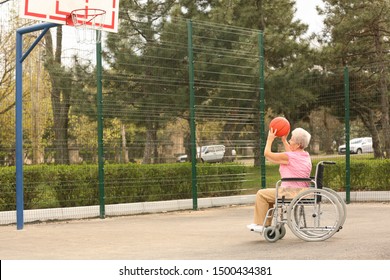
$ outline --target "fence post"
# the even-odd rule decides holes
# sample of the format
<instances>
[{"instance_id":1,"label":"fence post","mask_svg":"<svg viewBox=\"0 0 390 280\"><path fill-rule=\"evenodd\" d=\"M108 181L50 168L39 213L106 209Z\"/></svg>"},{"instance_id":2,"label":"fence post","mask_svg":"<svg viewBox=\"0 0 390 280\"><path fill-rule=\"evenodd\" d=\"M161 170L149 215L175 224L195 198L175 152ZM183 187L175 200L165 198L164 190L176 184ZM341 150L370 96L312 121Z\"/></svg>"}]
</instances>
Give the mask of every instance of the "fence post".
<instances>
[{"instance_id":1,"label":"fence post","mask_svg":"<svg viewBox=\"0 0 390 280\"><path fill-rule=\"evenodd\" d=\"M345 180L346 188L346 203L350 204L350 114L349 93L350 95L349 88L349 71L348 66L345 66L344 71L344 82L345 104L345 130L346 152L346 168L345 172L346 176Z\"/></svg>"},{"instance_id":2,"label":"fence post","mask_svg":"<svg viewBox=\"0 0 390 280\"><path fill-rule=\"evenodd\" d=\"M104 178L104 158L103 135L103 108L102 85L102 64L101 53L102 51L101 46L101 42L97 42L96 44L97 78L96 76L97 82L97 118L98 132L97 130L98 138L98 179L99 191L100 213L100 218L105 218L105 201ZM96 32L102 32L97 30ZM98 36L98 34L95 35Z\"/></svg>"},{"instance_id":3,"label":"fence post","mask_svg":"<svg viewBox=\"0 0 390 280\"><path fill-rule=\"evenodd\" d=\"M189 82L190 104L190 131L191 151L192 173L192 187L193 207L194 211L198 209L197 193L197 172L196 165L197 161L196 156L197 152L196 145L196 136L195 113L195 103L194 80L194 62L193 53L192 30L192 21L187 19L188 45L188 58Z\"/></svg>"},{"instance_id":4,"label":"fence post","mask_svg":"<svg viewBox=\"0 0 390 280\"><path fill-rule=\"evenodd\" d=\"M265 106L264 77L264 52L263 43L264 45L263 37L263 33L259 32L258 40L259 48L259 58L260 74L259 72L260 80L260 139L260 151L261 185L262 189L266 188L266 178L265 159L264 155L265 141L265 127L264 122L265 110Z\"/></svg>"},{"instance_id":5,"label":"fence post","mask_svg":"<svg viewBox=\"0 0 390 280\"><path fill-rule=\"evenodd\" d=\"M24 193L23 170L23 120L22 122L23 114L23 108L22 97L23 99L22 88L23 84L22 77L22 70L23 62L22 58L23 52L23 34L17 31L16 36L16 87L15 116L16 144L16 205L17 225L17 229L19 230L23 229L24 221Z\"/></svg>"}]
</instances>

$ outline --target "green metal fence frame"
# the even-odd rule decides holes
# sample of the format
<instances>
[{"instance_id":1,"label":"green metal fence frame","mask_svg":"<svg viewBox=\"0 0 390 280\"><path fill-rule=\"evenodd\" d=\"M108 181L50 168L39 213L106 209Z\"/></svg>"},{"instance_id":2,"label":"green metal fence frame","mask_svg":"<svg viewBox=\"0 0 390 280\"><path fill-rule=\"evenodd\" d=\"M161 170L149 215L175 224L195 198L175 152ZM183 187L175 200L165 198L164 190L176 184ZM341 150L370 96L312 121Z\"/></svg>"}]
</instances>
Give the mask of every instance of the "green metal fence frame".
<instances>
[{"instance_id":1,"label":"green metal fence frame","mask_svg":"<svg viewBox=\"0 0 390 280\"><path fill-rule=\"evenodd\" d=\"M345 180L346 190L346 203L350 203L350 114L349 93L350 95L349 88L349 70L347 66L345 66L344 71L344 83L345 105L345 129L346 151L346 155L345 159L346 163L346 171L345 169L346 176Z\"/></svg>"},{"instance_id":2,"label":"green metal fence frame","mask_svg":"<svg viewBox=\"0 0 390 280\"><path fill-rule=\"evenodd\" d=\"M189 79L190 109L190 131L191 153L192 173L191 177L192 187L193 207L194 211L198 209L197 179L197 172L196 163L197 165L196 155L197 151L196 146L196 134L195 111L195 93L194 70L193 43L192 38L193 31L192 28L192 20L187 20L188 52L188 65Z\"/></svg>"},{"instance_id":3,"label":"green metal fence frame","mask_svg":"<svg viewBox=\"0 0 390 280\"><path fill-rule=\"evenodd\" d=\"M190 113L190 132L192 173L191 177L192 183L192 197L194 210L198 210L197 168L196 170L197 160L196 155L197 151L196 147L195 98L194 62L192 37L193 31L192 21L187 19L186 23L188 40L187 40L189 84L190 103L189 105ZM102 68L102 48L99 41L96 45L97 73L96 77L97 87L97 102L98 144L98 180L100 211L100 218L105 218L104 161L103 122ZM266 169L264 153L265 139L265 123L264 125L265 113L264 62L264 43L263 32L259 31L258 36L259 70L259 92L260 96L259 105L260 119L259 117L260 127L260 161L261 183L261 188L266 188ZM345 123L346 153L346 202L350 203L350 162L349 143L350 133L349 121L349 72L348 67L344 67L344 74L345 113ZM23 196L23 182L17 181L17 206L17 229L23 229L23 215L24 207L20 206ZM22 161L17 164L16 178L23 178ZM18 138L20 138L19 131L22 128L18 127L16 133ZM21 102L19 95L17 95L17 104ZM17 159L21 154L17 152ZM55 26L49 25L48 28ZM21 119L21 115L17 117Z\"/></svg>"}]
</instances>

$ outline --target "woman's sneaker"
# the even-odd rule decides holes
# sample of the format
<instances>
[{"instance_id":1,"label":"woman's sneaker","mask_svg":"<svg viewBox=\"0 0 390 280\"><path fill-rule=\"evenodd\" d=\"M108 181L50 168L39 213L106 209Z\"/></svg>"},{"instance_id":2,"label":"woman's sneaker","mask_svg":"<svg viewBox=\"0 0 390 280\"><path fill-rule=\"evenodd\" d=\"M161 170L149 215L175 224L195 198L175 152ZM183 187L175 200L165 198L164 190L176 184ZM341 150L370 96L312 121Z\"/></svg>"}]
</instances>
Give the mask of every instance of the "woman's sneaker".
<instances>
[{"instance_id":1,"label":"woman's sneaker","mask_svg":"<svg viewBox=\"0 0 390 280\"><path fill-rule=\"evenodd\" d=\"M264 228L263 226L256 224L249 224L251 225L247 225L247 228L251 231L262 233Z\"/></svg>"}]
</instances>

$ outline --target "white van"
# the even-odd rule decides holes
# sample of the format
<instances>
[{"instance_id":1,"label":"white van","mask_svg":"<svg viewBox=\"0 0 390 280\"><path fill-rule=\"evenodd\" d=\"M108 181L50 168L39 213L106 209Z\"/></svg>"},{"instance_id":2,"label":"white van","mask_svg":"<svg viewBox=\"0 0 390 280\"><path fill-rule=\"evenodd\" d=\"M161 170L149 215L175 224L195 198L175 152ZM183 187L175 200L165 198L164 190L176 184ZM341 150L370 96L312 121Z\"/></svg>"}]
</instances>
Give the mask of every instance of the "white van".
<instances>
[{"instance_id":1,"label":"white van","mask_svg":"<svg viewBox=\"0 0 390 280\"><path fill-rule=\"evenodd\" d=\"M224 156L225 152L225 146L223 145L210 145L206 146L202 146L201 149L200 154L200 158L202 162L219 162L223 161Z\"/></svg>"}]
</instances>

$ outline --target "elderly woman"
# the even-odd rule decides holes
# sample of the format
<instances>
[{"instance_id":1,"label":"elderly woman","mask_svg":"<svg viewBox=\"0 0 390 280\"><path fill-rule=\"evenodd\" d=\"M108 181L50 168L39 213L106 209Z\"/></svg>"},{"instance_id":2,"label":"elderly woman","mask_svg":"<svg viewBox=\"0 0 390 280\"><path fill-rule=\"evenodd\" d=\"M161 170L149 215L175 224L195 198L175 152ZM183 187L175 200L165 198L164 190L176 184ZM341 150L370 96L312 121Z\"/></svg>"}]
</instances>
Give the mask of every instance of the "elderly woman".
<instances>
[{"instance_id":1,"label":"elderly woman","mask_svg":"<svg viewBox=\"0 0 390 280\"><path fill-rule=\"evenodd\" d=\"M287 140L287 136L283 136L282 141L286 152L276 153L271 151L272 144L276 137L276 129L274 132L271 128L268 134L267 140L264 152L264 156L271 162L280 165L279 170L281 178L306 178L310 177L312 165L309 153L304 150L309 144L311 136L307 131L301 128L297 128L292 131L292 135L289 142ZM266 218L267 212L273 205L275 201L275 196L276 192L275 188L270 188L266 189L262 189L257 192L254 213L254 223L247 226L251 231L262 232L265 218ZM292 198L308 187L308 182L282 182L281 186L279 189L278 196L283 196L286 198ZM270 226L272 219L268 218L264 226Z\"/></svg>"}]
</instances>

